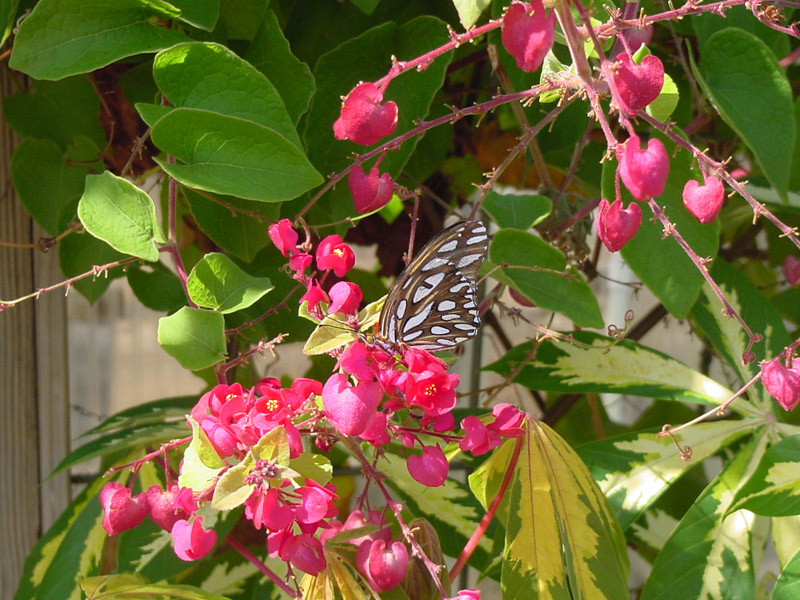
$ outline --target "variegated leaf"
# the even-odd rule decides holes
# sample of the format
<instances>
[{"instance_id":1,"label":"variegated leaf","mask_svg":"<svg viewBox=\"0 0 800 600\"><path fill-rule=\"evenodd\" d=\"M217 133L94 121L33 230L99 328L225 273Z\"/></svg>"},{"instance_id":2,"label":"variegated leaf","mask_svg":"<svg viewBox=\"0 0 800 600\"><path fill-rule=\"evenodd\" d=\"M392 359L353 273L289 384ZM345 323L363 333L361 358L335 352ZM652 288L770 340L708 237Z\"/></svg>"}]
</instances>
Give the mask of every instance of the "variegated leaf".
<instances>
[{"instance_id":1,"label":"variegated leaf","mask_svg":"<svg viewBox=\"0 0 800 600\"><path fill-rule=\"evenodd\" d=\"M784 565L773 589L771 600L796 600L800 595L800 550L795 546L796 551Z\"/></svg>"},{"instance_id":2,"label":"variegated leaf","mask_svg":"<svg viewBox=\"0 0 800 600\"><path fill-rule=\"evenodd\" d=\"M512 348L504 357L484 368L507 376L522 364L527 363L515 376L514 381L531 389L570 393L618 393L712 405L719 405L734 394L722 385L667 355L630 340L615 341L611 338L588 332L572 332L575 343L560 341L544 341L535 350L530 342Z\"/></svg>"},{"instance_id":3,"label":"variegated leaf","mask_svg":"<svg viewBox=\"0 0 800 600\"><path fill-rule=\"evenodd\" d=\"M739 489L731 504L730 513L743 508L760 515L776 517L796 515L800 514L800 434L782 440L767 450L752 476Z\"/></svg>"},{"instance_id":4,"label":"variegated leaf","mask_svg":"<svg viewBox=\"0 0 800 600\"><path fill-rule=\"evenodd\" d=\"M697 424L680 432L680 444L692 447L692 461L682 460L674 441L668 437L659 438L657 433L634 433L586 444L577 449L578 453L588 466L598 484L606 495L623 529L627 528L667 487L687 470L742 436L750 433L764 423L762 419L748 418Z\"/></svg>"},{"instance_id":5,"label":"variegated leaf","mask_svg":"<svg viewBox=\"0 0 800 600\"><path fill-rule=\"evenodd\" d=\"M754 597L755 581L752 534L757 518L752 512L742 510L726 516L737 488L756 467L766 447L767 437L763 432L735 453L734 457L688 510L658 556L642 592L641 600L673 600L678 597L696 600L715 600Z\"/></svg>"},{"instance_id":6,"label":"variegated leaf","mask_svg":"<svg viewBox=\"0 0 800 600\"><path fill-rule=\"evenodd\" d=\"M192 439L184 454L182 467L178 482L180 486L189 488L196 492L202 492L214 484L219 474L224 469L225 464L219 456L205 433L195 420L190 418L190 424L192 428Z\"/></svg>"},{"instance_id":7,"label":"variegated leaf","mask_svg":"<svg viewBox=\"0 0 800 600\"><path fill-rule=\"evenodd\" d=\"M707 283L703 286L699 300L692 309L692 313L703 332L715 349L738 374L742 383L748 381L759 372L759 361L777 356L791 341L779 313L747 277L718 256L715 260L711 274L733 309L739 314L753 331L763 336L762 340L752 346L757 360L742 366L742 356L747 348L748 337L739 322L725 315L725 308ZM749 391L750 397L764 408L771 410L775 403L759 383Z\"/></svg>"},{"instance_id":8,"label":"variegated leaf","mask_svg":"<svg viewBox=\"0 0 800 600\"><path fill-rule=\"evenodd\" d=\"M784 567L790 562L800 547L800 516L792 516L790 517L777 517L772 519L772 539L780 565Z\"/></svg>"},{"instance_id":9,"label":"variegated leaf","mask_svg":"<svg viewBox=\"0 0 800 600\"><path fill-rule=\"evenodd\" d=\"M213 594L193 586L164 583L149 583L132 577L126 574L108 575L86 578L81 582L81 586L90 600L119 600L124 598L141 599L149 598L189 600L230 600L224 597Z\"/></svg>"},{"instance_id":10,"label":"variegated leaf","mask_svg":"<svg viewBox=\"0 0 800 600\"><path fill-rule=\"evenodd\" d=\"M323 354L345 345L357 338L358 333L348 326L346 315L339 313L331 315L326 315L309 337L303 349L303 353L307 355L314 355ZM366 331L377 323L386 298L384 297L366 306L358 313L357 318L359 325L359 331ZM316 322L307 309L307 303L303 302L300 309L300 316L305 316Z\"/></svg>"},{"instance_id":11,"label":"variegated leaf","mask_svg":"<svg viewBox=\"0 0 800 600\"><path fill-rule=\"evenodd\" d=\"M492 480L483 490L497 489L509 470L509 446L522 445L504 500L505 509L497 515L505 520L506 534L501 584L504 598L577 599L603 598L613 600L627 598L628 559L623 534L605 498L583 463L571 447L550 428L539 422L527 420L525 424L525 436L516 440L509 440L488 459L484 475Z\"/></svg>"}]
</instances>

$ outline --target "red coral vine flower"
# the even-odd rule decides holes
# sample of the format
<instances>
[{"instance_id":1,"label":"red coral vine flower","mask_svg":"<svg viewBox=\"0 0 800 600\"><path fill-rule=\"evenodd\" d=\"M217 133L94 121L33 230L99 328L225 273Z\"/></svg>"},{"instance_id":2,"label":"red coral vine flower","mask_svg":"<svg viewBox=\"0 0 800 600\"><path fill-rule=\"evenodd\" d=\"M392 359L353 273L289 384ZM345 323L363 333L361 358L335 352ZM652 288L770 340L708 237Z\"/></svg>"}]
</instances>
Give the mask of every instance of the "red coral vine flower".
<instances>
[{"instance_id":1,"label":"red coral vine flower","mask_svg":"<svg viewBox=\"0 0 800 600\"><path fill-rule=\"evenodd\" d=\"M315 311L321 302L328 303L329 301L325 292L317 282L312 280L308 283L306 292L299 300L300 303L307 301L309 311Z\"/></svg>"},{"instance_id":2,"label":"red coral vine flower","mask_svg":"<svg viewBox=\"0 0 800 600\"><path fill-rule=\"evenodd\" d=\"M185 561L193 561L205 557L214 547L217 540L217 536L214 530L204 530L202 527L203 518L199 516L195 516L190 523L185 520L180 520L175 523L171 531L175 552L178 557Z\"/></svg>"},{"instance_id":3,"label":"red coral vine flower","mask_svg":"<svg viewBox=\"0 0 800 600\"><path fill-rule=\"evenodd\" d=\"M360 165L356 165L351 169L348 179L348 184L353 200L355 210L360 214L380 209L387 204L392 197L394 189L394 183L389 173L380 174L377 166L373 167L367 175Z\"/></svg>"},{"instance_id":4,"label":"red coral vine flower","mask_svg":"<svg viewBox=\"0 0 800 600\"><path fill-rule=\"evenodd\" d=\"M404 578L409 559L407 547L400 542L388 542L381 539L376 540L369 540L362 542L357 551L355 561L358 568L367 579L372 589L380 593L396 587Z\"/></svg>"},{"instance_id":5,"label":"red coral vine flower","mask_svg":"<svg viewBox=\"0 0 800 600\"><path fill-rule=\"evenodd\" d=\"M190 518L192 511L187 511L179 501L179 495L182 490L188 490L191 495L189 488L184 488L180 489L177 483L173 483L168 490L164 490L158 485L154 485L149 488L146 493L150 516L152 521L162 529L169 532L178 520L186 520ZM195 503L194 510L198 509Z\"/></svg>"},{"instance_id":6,"label":"red coral vine flower","mask_svg":"<svg viewBox=\"0 0 800 600\"><path fill-rule=\"evenodd\" d=\"M383 94L372 82L364 82L357 85L347 96L344 100L340 116L333 126L335 137L340 140L349 140L362 145L372 145L383 137L394 132L397 124L398 109L395 102L389 101L382 105Z\"/></svg>"},{"instance_id":7,"label":"red coral vine flower","mask_svg":"<svg viewBox=\"0 0 800 600\"><path fill-rule=\"evenodd\" d=\"M332 235L323 239L318 246L316 253L316 259L317 265L320 270L327 270L332 269L337 277L343 277L355 265L355 257L351 248L343 242L340 236L336 235Z\"/></svg>"},{"instance_id":8,"label":"red coral vine flower","mask_svg":"<svg viewBox=\"0 0 800 600\"><path fill-rule=\"evenodd\" d=\"M357 312L363 298L362 292L359 286L350 282L340 281L333 285L328 292L331 299L331 303L327 311L332 314L337 313L354 314Z\"/></svg>"},{"instance_id":9,"label":"red coral vine flower","mask_svg":"<svg viewBox=\"0 0 800 600\"><path fill-rule=\"evenodd\" d=\"M714 221L724 202L725 195L723 185L720 179L714 176L705 177L705 184L701 186L696 180L692 179L686 182L682 195L684 205L691 214L696 217L701 224L706 224Z\"/></svg>"},{"instance_id":10,"label":"red coral vine flower","mask_svg":"<svg viewBox=\"0 0 800 600\"><path fill-rule=\"evenodd\" d=\"M669 159L665 148L661 141L655 138L649 139L646 149L641 149L638 136L631 136L618 152L619 163L619 173L625 186L637 200L642 201L657 197L663 193L668 175L669 167Z\"/></svg>"},{"instance_id":11,"label":"red coral vine flower","mask_svg":"<svg viewBox=\"0 0 800 600\"><path fill-rule=\"evenodd\" d=\"M438 445L424 446L422 455L412 455L408 457L407 464L407 468L410 474L417 482L428 487L438 487L444 484L449 470L449 465L443 452Z\"/></svg>"},{"instance_id":12,"label":"red coral vine flower","mask_svg":"<svg viewBox=\"0 0 800 600\"><path fill-rule=\"evenodd\" d=\"M800 286L800 257L789 255L786 258L783 264L782 269L786 281L790 286L795 287Z\"/></svg>"},{"instance_id":13,"label":"red coral vine flower","mask_svg":"<svg viewBox=\"0 0 800 600\"><path fill-rule=\"evenodd\" d=\"M541 0L535 0L531 2L523 3L513 2L504 15L502 29L502 41L505 48L515 60L519 68L527 72L536 71L542 63L547 53L553 45L556 19L554 13L547 14Z\"/></svg>"},{"instance_id":14,"label":"red coral vine flower","mask_svg":"<svg viewBox=\"0 0 800 600\"><path fill-rule=\"evenodd\" d=\"M142 493L132 496L130 489L117 482L107 482L99 493L99 500L104 513L102 523L103 528L110 536L137 527L148 514L148 500L146 494Z\"/></svg>"},{"instance_id":15,"label":"red coral vine flower","mask_svg":"<svg viewBox=\"0 0 800 600\"><path fill-rule=\"evenodd\" d=\"M383 394L380 384L376 382L362 382L355 386L350 385L345 374L334 374L328 379L323 388L322 394L323 404L327 418L341 434L353 436L361 434L366 428L376 411Z\"/></svg>"},{"instance_id":16,"label":"red coral vine flower","mask_svg":"<svg viewBox=\"0 0 800 600\"><path fill-rule=\"evenodd\" d=\"M512 404L505 403L501 403L494 406L492 410L492 414L495 420L487 425L489 430L498 432L502 437L513 438L521 437L524 433L522 426L525 416L525 414Z\"/></svg>"},{"instance_id":17,"label":"red coral vine flower","mask_svg":"<svg viewBox=\"0 0 800 600\"><path fill-rule=\"evenodd\" d=\"M313 258L309 253L295 253L289 259L289 268L295 272L295 278L303 281L306 269L311 265Z\"/></svg>"},{"instance_id":18,"label":"red coral vine flower","mask_svg":"<svg viewBox=\"0 0 800 600\"><path fill-rule=\"evenodd\" d=\"M763 364L761 374L762 381L766 389L777 401L782 408L788 411L793 410L800 401L800 358L793 358L790 368L785 366L783 359L777 358Z\"/></svg>"},{"instance_id":19,"label":"red coral vine flower","mask_svg":"<svg viewBox=\"0 0 800 600\"><path fill-rule=\"evenodd\" d=\"M285 257L298 252L297 243L299 237L297 232L293 230L289 219L282 219L276 224L268 226L268 233L272 242L283 255Z\"/></svg>"},{"instance_id":20,"label":"red coral vine flower","mask_svg":"<svg viewBox=\"0 0 800 600\"><path fill-rule=\"evenodd\" d=\"M421 373L411 381L406 391L406 398L410 403L420 406L427 416L439 416L449 412L455 407L456 401L455 389L459 382L459 375L450 374L443 370L432 369Z\"/></svg>"},{"instance_id":21,"label":"red coral vine flower","mask_svg":"<svg viewBox=\"0 0 800 600\"><path fill-rule=\"evenodd\" d=\"M476 416L471 415L461 420L461 426L465 433L463 438L459 443L459 448L465 452L471 452L475 457L486 453L500 445L502 441L499 435L490 431L486 425Z\"/></svg>"},{"instance_id":22,"label":"red coral vine flower","mask_svg":"<svg viewBox=\"0 0 800 600\"><path fill-rule=\"evenodd\" d=\"M617 252L631 239L635 236L641 224L642 214L639 205L632 202L627 209L623 209L623 204L618 198L610 205L606 199L602 199L600 203L597 217L595 223L595 227L599 238L609 252Z\"/></svg>"},{"instance_id":23,"label":"red coral vine flower","mask_svg":"<svg viewBox=\"0 0 800 600\"><path fill-rule=\"evenodd\" d=\"M622 103L621 110L631 116L635 115L639 110L644 108L657 98L663 86L664 78L664 70L662 62L656 56L650 55L644 57L640 64L636 64L625 51L616 56L617 65L613 76L613 80L619 94L619 99Z\"/></svg>"}]
</instances>

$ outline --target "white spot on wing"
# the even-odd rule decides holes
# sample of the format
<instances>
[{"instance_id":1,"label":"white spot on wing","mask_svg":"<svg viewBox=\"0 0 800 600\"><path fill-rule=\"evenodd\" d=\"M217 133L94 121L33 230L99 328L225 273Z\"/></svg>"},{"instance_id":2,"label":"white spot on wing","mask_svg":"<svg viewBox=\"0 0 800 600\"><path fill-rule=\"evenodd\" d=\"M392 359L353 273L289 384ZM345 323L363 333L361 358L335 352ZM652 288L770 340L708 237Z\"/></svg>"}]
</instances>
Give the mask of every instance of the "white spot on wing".
<instances>
[{"instance_id":1,"label":"white spot on wing","mask_svg":"<svg viewBox=\"0 0 800 600\"><path fill-rule=\"evenodd\" d=\"M485 235L478 235L467 239L466 241L466 245L471 245L475 244L482 243L487 240L487 236Z\"/></svg>"},{"instance_id":2,"label":"white spot on wing","mask_svg":"<svg viewBox=\"0 0 800 600\"><path fill-rule=\"evenodd\" d=\"M444 300L438 304L437 310L441 312L446 312L454 309L456 306L455 302L448 300Z\"/></svg>"},{"instance_id":3,"label":"white spot on wing","mask_svg":"<svg viewBox=\"0 0 800 600\"><path fill-rule=\"evenodd\" d=\"M401 319L404 317L407 306L407 299L402 299L398 304L395 312L397 319Z\"/></svg>"},{"instance_id":4,"label":"white spot on wing","mask_svg":"<svg viewBox=\"0 0 800 600\"><path fill-rule=\"evenodd\" d=\"M450 333L450 330L447 328L439 326L435 326L430 329L432 334L437 335L446 335Z\"/></svg>"},{"instance_id":5,"label":"white spot on wing","mask_svg":"<svg viewBox=\"0 0 800 600\"><path fill-rule=\"evenodd\" d=\"M404 325L402 333L404 334L416 328L425 321L430 313L434 303L429 303L425 305L421 311L415 315L409 318Z\"/></svg>"},{"instance_id":6,"label":"white spot on wing","mask_svg":"<svg viewBox=\"0 0 800 600\"><path fill-rule=\"evenodd\" d=\"M458 244L457 240L452 240L442 245L438 250L438 253L446 253L455 250Z\"/></svg>"},{"instance_id":7,"label":"white spot on wing","mask_svg":"<svg viewBox=\"0 0 800 600\"><path fill-rule=\"evenodd\" d=\"M423 287L425 286L419 286L414 292L413 298L413 302L416 304L420 302L430 294L433 290L433 288Z\"/></svg>"},{"instance_id":8,"label":"white spot on wing","mask_svg":"<svg viewBox=\"0 0 800 600\"><path fill-rule=\"evenodd\" d=\"M445 278L445 273L440 272L425 278L424 281L433 288L439 285L439 283Z\"/></svg>"},{"instance_id":9,"label":"white spot on wing","mask_svg":"<svg viewBox=\"0 0 800 600\"><path fill-rule=\"evenodd\" d=\"M407 343L417 338L423 334L423 330L418 330L406 335L403 337L403 341Z\"/></svg>"},{"instance_id":10,"label":"white spot on wing","mask_svg":"<svg viewBox=\"0 0 800 600\"><path fill-rule=\"evenodd\" d=\"M468 255L461 257L456 265L457 268L462 268L474 263L478 262L483 260L483 253Z\"/></svg>"},{"instance_id":11,"label":"white spot on wing","mask_svg":"<svg viewBox=\"0 0 800 600\"><path fill-rule=\"evenodd\" d=\"M440 345L443 346L454 346L458 343L461 343L444 338L437 338L436 342ZM463 338L462 341L464 341L469 338Z\"/></svg>"},{"instance_id":12,"label":"white spot on wing","mask_svg":"<svg viewBox=\"0 0 800 600\"><path fill-rule=\"evenodd\" d=\"M441 258L435 258L430 260L423 266L421 270L425 272L435 269L448 263L446 260Z\"/></svg>"}]
</instances>

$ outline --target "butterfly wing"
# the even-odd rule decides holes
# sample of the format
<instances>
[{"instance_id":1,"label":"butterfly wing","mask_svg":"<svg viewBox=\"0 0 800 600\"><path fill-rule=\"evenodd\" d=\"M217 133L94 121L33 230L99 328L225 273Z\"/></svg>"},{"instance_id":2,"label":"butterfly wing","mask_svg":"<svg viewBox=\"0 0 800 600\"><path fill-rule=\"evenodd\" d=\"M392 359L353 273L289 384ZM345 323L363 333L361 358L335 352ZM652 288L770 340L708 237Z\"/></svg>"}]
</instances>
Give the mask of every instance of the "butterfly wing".
<instances>
[{"instance_id":1,"label":"butterfly wing","mask_svg":"<svg viewBox=\"0 0 800 600\"><path fill-rule=\"evenodd\" d=\"M475 279L488 247L488 238L485 226L477 221L462 221L444 230L427 244L402 273L390 291L380 317L380 337L393 345L403 344L421 349L432 350L453 347L476 335L480 322L476 298L477 290Z\"/></svg>"}]
</instances>

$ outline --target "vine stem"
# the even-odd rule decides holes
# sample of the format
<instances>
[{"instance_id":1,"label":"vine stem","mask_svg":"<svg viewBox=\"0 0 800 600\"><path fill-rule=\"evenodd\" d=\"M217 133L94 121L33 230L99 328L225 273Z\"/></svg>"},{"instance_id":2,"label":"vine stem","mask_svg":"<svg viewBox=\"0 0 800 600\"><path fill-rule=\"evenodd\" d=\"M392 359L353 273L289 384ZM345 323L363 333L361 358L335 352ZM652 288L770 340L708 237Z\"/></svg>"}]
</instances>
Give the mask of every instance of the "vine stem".
<instances>
[{"instance_id":1,"label":"vine stem","mask_svg":"<svg viewBox=\"0 0 800 600\"><path fill-rule=\"evenodd\" d=\"M405 538L413 548L414 554L420 558L431 576L440 593L442 598L448 598L441 582L439 574L442 566L434 564L419 544L413 533L404 520L401 511L401 504L394 501L383 483L383 475L378 472L367 459L355 441L351 438L342 436L341 440L350 451L354 453L371 479L377 485L385 499L388 506L392 511L396 518Z\"/></svg>"},{"instance_id":2,"label":"vine stem","mask_svg":"<svg viewBox=\"0 0 800 600\"><path fill-rule=\"evenodd\" d=\"M474 551L491 522L494 517L501 502L504 497L516 467L525 437L519 437L516 442L513 453L499 490L492 501L478 526L468 541L451 570L449 574L451 580L455 578L461 571Z\"/></svg>"},{"instance_id":3,"label":"vine stem","mask_svg":"<svg viewBox=\"0 0 800 600\"><path fill-rule=\"evenodd\" d=\"M265 575L286 594L293 598L298 598L302 597L296 591L291 589L277 574L270 569L257 557L252 553L239 541L229 535L224 541L233 548L233 549Z\"/></svg>"},{"instance_id":4,"label":"vine stem","mask_svg":"<svg viewBox=\"0 0 800 600\"><path fill-rule=\"evenodd\" d=\"M168 443L161 445L159 449L147 454L143 457L129 463L122 465L113 467L109 469L104 473L104 477L107 477L121 470L128 468L139 468L143 464L158 457L159 455L164 454L171 449L192 441L192 435L178 440L173 440Z\"/></svg>"},{"instance_id":5,"label":"vine stem","mask_svg":"<svg viewBox=\"0 0 800 600\"><path fill-rule=\"evenodd\" d=\"M737 320L748 336L748 344L742 359L744 365L752 360L745 360L747 354L751 353L752 345L761 340L761 335L753 333L745 321L731 305L717 284L709 274L707 266L711 259L706 258L700 258L689 245L666 216L655 200L651 198L648 203L655 216L661 223L664 229L664 235L673 237L689 257L724 306L724 314Z\"/></svg>"}]
</instances>

